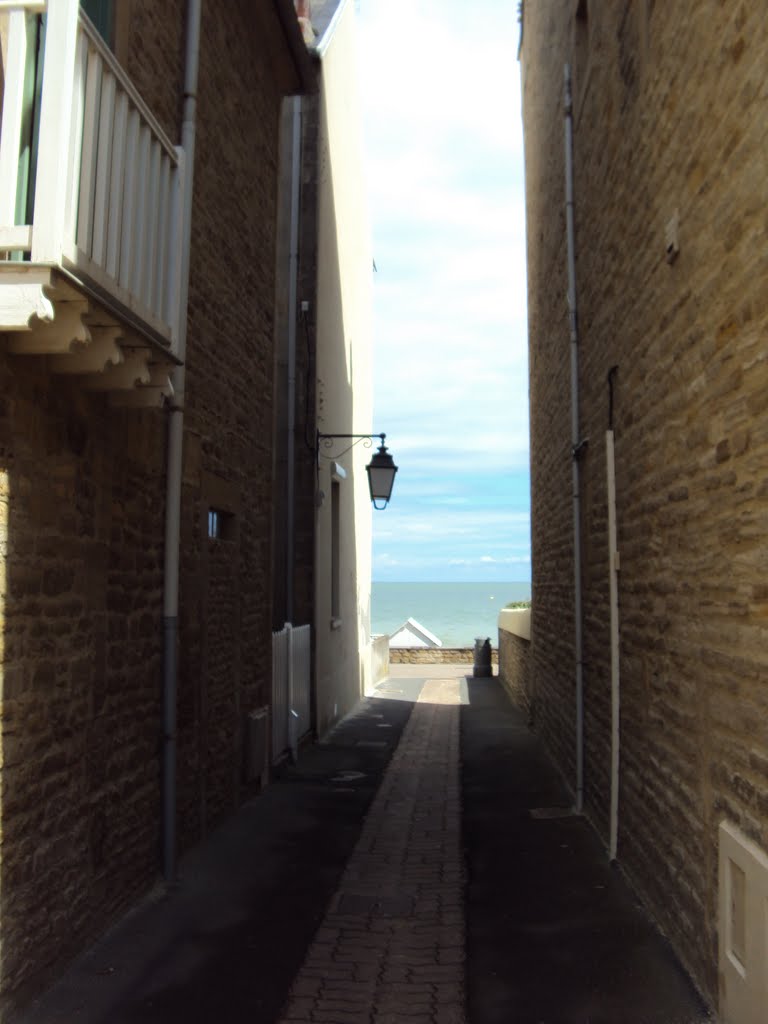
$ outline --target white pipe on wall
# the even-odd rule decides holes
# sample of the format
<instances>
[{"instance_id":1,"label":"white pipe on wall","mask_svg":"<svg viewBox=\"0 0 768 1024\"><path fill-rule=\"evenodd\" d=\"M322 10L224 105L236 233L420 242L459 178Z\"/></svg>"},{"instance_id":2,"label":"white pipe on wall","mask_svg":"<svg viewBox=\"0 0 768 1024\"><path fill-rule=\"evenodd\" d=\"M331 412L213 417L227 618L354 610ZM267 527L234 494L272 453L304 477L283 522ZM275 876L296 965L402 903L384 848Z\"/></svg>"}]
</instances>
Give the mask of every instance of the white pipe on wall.
<instances>
[{"instance_id":1,"label":"white pipe on wall","mask_svg":"<svg viewBox=\"0 0 768 1024\"><path fill-rule=\"evenodd\" d=\"M173 884L176 874L176 721L178 661L177 654L181 497L186 343L196 118L196 109L202 0L188 0L183 112L181 131L181 146L185 159L183 214L177 333L178 342L177 353L182 362L174 371L172 377L174 396L168 423L164 587L163 761L163 870L166 883Z\"/></svg>"},{"instance_id":2,"label":"white pipe on wall","mask_svg":"<svg viewBox=\"0 0 768 1024\"><path fill-rule=\"evenodd\" d=\"M618 588L619 555L617 548L615 469L614 440L614 430L607 430L606 436L607 505L608 513L610 624L611 678L611 768L609 856L613 861L617 857L619 789L620 745L620 678Z\"/></svg>"},{"instance_id":3,"label":"white pipe on wall","mask_svg":"<svg viewBox=\"0 0 768 1024\"><path fill-rule=\"evenodd\" d=\"M573 527L574 584L575 696L576 735L575 740L576 779L575 810L580 813L583 807L583 715L582 573L581 562L581 508L579 460L584 444L580 438L579 419L579 344L576 285L573 168L573 117L570 66L566 64L564 70L566 223L567 238L568 293L571 363L571 432L572 454L572 505Z\"/></svg>"}]
</instances>

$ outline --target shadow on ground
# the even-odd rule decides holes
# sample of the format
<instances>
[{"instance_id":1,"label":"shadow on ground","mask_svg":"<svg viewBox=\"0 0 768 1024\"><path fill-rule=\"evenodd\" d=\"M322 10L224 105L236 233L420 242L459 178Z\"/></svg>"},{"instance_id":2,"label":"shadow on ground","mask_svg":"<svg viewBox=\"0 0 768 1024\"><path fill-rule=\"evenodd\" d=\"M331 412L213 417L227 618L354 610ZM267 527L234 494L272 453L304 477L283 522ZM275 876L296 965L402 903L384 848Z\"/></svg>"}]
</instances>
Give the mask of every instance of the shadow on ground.
<instances>
[{"instance_id":1,"label":"shadow on ground","mask_svg":"<svg viewBox=\"0 0 768 1024\"><path fill-rule=\"evenodd\" d=\"M328 742L309 747L299 761L181 862L179 888L147 901L75 963L58 984L17 1020L22 1024L209 1024L213 1021L267 1024L276 1019L356 842L369 805L412 710L412 702L388 693L384 699L368 699L333 732Z\"/></svg>"},{"instance_id":2,"label":"shadow on ground","mask_svg":"<svg viewBox=\"0 0 768 1024\"><path fill-rule=\"evenodd\" d=\"M568 793L521 713L511 703L497 679L469 680L469 702L461 711L463 829L467 872L468 1020L473 1024L641 1024L693 1024L711 1019L665 940L655 931L633 899L619 872L609 864L601 843L585 819L571 814Z\"/></svg>"},{"instance_id":3,"label":"shadow on ground","mask_svg":"<svg viewBox=\"0 0 768 1024\"><path fill-rule=\"evenodd\" d=\"M268 1024L277 1019L306 952L338 886L377 788L419 695L441 694L440 685L465 676L460 666L397 666L388 680L334 731L328 742L311 747L294 766L182 861L180 887L146 902L75 963L65 977L25 1014L15 1024L246 1024ZM669 947L648 922L586 821L570 814L568 794L521 713L513 707L497 679L468 679L460 684L463 829L466 871L467 1022L479 1024L700 1024L710 1018Z\"/></svg>"}]
</instances>

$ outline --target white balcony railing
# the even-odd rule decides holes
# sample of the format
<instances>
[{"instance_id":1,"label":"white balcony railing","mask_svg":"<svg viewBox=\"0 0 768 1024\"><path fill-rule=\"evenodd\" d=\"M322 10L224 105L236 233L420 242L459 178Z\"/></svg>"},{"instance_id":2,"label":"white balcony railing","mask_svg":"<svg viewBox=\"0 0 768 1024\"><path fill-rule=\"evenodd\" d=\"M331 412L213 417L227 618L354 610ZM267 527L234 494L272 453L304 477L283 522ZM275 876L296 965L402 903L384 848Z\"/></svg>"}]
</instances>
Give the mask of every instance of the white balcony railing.
<instances>
[{"instance_id":1,"label":"white balcony railing","mask_svg":"<svg viewBox=\"0 0 768 1024\"><path fill-rule=\"evenodd\" d=\"M183 154L166 135L75 0L0 0L0 12L8 12L8 41L0 148L0 251L19 269L26 264L60 267L89 288L141 330L174 352L177 331L182 218Z\"/></svg>"}]
</instances>

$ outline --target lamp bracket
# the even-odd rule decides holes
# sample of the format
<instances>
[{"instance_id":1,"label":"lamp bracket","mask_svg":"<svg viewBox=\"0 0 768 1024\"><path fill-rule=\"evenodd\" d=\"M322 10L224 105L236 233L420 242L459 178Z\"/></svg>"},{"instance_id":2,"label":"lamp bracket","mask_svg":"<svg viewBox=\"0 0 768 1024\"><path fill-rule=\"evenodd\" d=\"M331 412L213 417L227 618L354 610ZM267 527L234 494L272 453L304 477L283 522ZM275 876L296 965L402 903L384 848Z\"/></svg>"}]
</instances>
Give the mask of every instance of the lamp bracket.
<instances>
[{"instance_id":1,"label":"lamp bracket","mask_svg":"<svg viewBox=\"0 0 768 1024\"><path fill-rule=\"evenodd\" d=\"M380 442L378 452L374 454L366 469L371 497L375 509L384 509L389 501L395 475L398 469L385 445L386 434L328 434L317 431L315 451L316 457L316 469L319 491L321 443L329 452L340 442L351 442L339 452L323 455L333 463L356 445L362 442L364 447L372 448L374 439L378 438Z\"/></svg>"},{"instance_id":2,"label":"lamp bracket","mask_svg":"<svg viewBox=\"0 0 768 1024\"><path fill-rule=\"evenodd\" d=\"M374 439L379 438L382 446L385 442L386 434L331 434L318 431L316 437L316 453L318 467L320 457L331 459L338 459L361 441L364 448L372 448ZM348 441L352 442L340 451L333 454L325 454L320 452L321 446L331 451L337 441Z\"/></svg>"}]
</instances>

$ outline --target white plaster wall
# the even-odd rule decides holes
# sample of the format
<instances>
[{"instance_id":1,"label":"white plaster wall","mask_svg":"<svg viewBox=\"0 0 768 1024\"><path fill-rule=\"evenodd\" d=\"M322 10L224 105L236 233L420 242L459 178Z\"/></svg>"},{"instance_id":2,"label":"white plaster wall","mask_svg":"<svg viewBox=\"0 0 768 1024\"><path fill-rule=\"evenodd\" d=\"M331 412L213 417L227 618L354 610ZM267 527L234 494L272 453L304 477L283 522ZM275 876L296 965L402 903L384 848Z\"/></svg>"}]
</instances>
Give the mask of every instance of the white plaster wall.
<instances>
[{"instance_id":1,"label":"white plaster wall","mask_svg":"<svg viewBox=\"0 0 768 1024\"><path fill-rule=\"evenodd\" d=\"M345 3L321 65L320 154L318 207L317 420L321 433L369 433L372 429L372 255L362 148L362 122L358 98L355 4ZM373 451L360 443L344 455L333 456L348 474L341 484L341 622L331 622L331 490L330 459L321 457L319 486L326 496L317 513L316 634L317 727L321 735L360 698L371 679L370 597L371 587L371 506L365 469Z\"/></svg>"}]
</instances>

